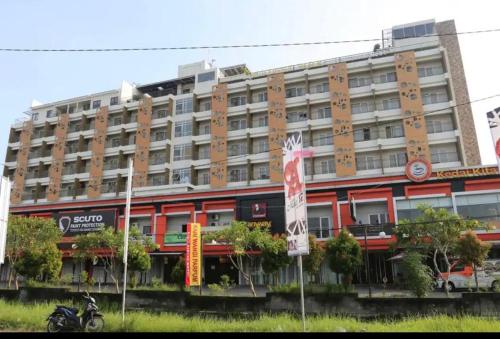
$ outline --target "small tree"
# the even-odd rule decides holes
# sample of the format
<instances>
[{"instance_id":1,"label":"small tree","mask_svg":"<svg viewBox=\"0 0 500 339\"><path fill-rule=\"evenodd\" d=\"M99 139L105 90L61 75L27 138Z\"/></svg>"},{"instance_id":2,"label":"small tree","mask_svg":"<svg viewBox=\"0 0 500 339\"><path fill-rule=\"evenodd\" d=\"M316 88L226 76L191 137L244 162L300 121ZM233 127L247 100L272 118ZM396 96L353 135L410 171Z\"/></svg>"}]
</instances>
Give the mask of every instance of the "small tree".
<instances>
[{"instance_id":1,"label":"small tree","mask_svg":"<svg viewBox=\"0 0 500 339\"><path fill-rule=\"evenodd\" d=\"M237 221L233 221L231 226L222 230L205 235L205 241L215 240L220 243L230 245L233 251L228 256L235 268L241 273L245 280L249 282L250 288L254 296L257 296L253 284L251 272L246 270L243 261L243 257L247 257L251 263L257 254L269 247L274 247L279 248L279 246L274 243L271 235L268 229L264 227L258 226L252 228L248 227L247 222Z\"/></svg>"},{"instance_id":2,"label":"small tree","mask_svg":"<svg viewBox=\"0 0 500 339\"><path fill-rule=\"evenodd\" d=\"M62 265L60 252L57 248L57 243L62 239L62 233L57 226L54 220L50 218L29 217L10 215L8 223L7 237L5 254L9 263L10 270L8 286L10 286L13 278L18 289L18 274L25 275L29 278L43 277L50 278L58 276Z\"/></svg>"},{"instance_id":3,"label":"small tree","mask_svg":"<svg viewBox=\"0 0 500 339\"><path fill-rule=\"evenodd\" d=\"M475 232L471 231L467 231L457 242L455 249L456 254L460 257L462 261L469 265L473 266L475 282L476 286L476 291L479 291L479 286L477 276L477 266L481 267L492 245L483 241L478 238Z\"/></svg>"},{"instance_id":4,"label":"small tree","mask_svg":"<svg viewBox=\"0 0 500 339\"><path fill-rule=\"evenodd\" d=\"M405 274L408 287L412 290L415 295L419 298L426 296L433 288L434 281L433 277L433 273L430 267L423 263L423 255L415 251L409 251L405 253L403 260L403 271Z\"/></svg>"},{"instance_id":5,"label":"small tree","mask_svg":"<svg viewBox=\"0 0 500 339\"><path fill-rule=\"evenodd\" d=\"M315 235L309 233L309 255L303 256L303 266L304 270L308 273L311 278L318 274L320 270L322 262L325 256L325 251L321 245L317 241Z\"/></svg>"},{"instance_id":6,"label":"small tree","mask_svg":"<svg viewBox=\"0 0 500 339\"><path fill-rule=\"evenodd\" d=\"M268 246L266 246L262 252L262 265L263 271L267 274L272 274L276 285L279 281L278 276L278 272L280 268L289 266L293 262L293 258L288 255L286 235L282 234L283 235L274 235L272 238L273 241L269 241Z\"/></svg>"},{"instance_id":7,"label":"small tree","mask_svg":"<svg viewBox=\"0 0 500 339\"><path fill-rule=\"evenodd\" d=\"M171 272L170 276L174 283L178 285L179 289L183 291L185 287L185 268L186 262L185 264L185 259L182 255L178 260L176 264L173 268Z\"/></svg>"},{"instance_id":8,"label":"small tree","mask_svg":"<svg viewBox=\"0 0 500 339\"><path fill-rule=\"evenodd\" d=\"M346 287L350 286L352 282L352 276L356 270L362 263L362 252L361 247L356 239L354 239L347 231L342 230L337 237L328 240L326 249L326 253L329 260L329 265L332 271L343 274L342 284Z\"/></svg>"},{"instance_id":9,"label":"small tree","mask_svg":"<svg viewBox=\"0 0 500 339\"><path fill-rule=\"evenodd\" d=\"M448 287L448 283L451 267L448 257L459 239L462 231L484 227L476 220L465 220L458 215L450 212L446 209L442 208L436 210L427 204L421 204L416 207L422 213L412 222L403 219L394 229L399 246L420 251L433 253L433 261L435 269L443 280L446 293L449 294ZM441 254L444 260L447 274L444 276L438 264L438 254Z\"/></svg>"}]
</instances>

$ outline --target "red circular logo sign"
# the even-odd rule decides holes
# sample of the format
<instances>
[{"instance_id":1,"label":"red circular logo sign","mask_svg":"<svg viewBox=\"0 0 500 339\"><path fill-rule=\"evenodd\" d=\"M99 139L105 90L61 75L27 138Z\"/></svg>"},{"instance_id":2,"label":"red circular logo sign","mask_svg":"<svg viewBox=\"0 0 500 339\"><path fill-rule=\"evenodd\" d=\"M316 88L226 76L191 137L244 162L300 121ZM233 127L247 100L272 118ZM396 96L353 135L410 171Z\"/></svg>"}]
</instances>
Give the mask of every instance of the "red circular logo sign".
<instances>
[{"instance_id":1,"label":"red circular logo sign","mask_svg":"<svg viewBox=\"0 0 500 339\"><path fill-rule=\"evenodd\" d=\"M409 179L415 182L421 182L427 180L431 175L432 171L430 162L426 160L422 159L415 159L407 163L406 168L406 174Z\"/></svg>"}]
</instances>

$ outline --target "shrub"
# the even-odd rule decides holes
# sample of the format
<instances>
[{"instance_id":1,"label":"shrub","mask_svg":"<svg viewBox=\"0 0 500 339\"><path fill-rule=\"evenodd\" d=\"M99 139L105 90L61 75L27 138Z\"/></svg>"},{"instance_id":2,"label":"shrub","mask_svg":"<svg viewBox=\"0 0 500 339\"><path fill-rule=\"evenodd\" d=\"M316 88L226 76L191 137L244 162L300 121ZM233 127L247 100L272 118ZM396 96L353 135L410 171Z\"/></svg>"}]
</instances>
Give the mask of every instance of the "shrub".
<instances>
[{"instance_id":1,"label":"shrub","mask_svg":"<svg viewBox=\"0 0 500 339\"><path fill-rule=\"evenodd\" d=\"M218 284L209 284L207 285L210 291L210 293L214 295L219 294L219 293L224 291L224 289Z\"/></svg>"},{"instance_id":2,"label":"shrub","mask_svg":"<svg viewBox=\"0 0 500 339\"><path fill-rule=\"evenodd\" d=\"M426 296L429 292L433 290L434 280L431 268L422 262L423 258L421 254L414 251L406 252L403 261L403 271L406 276L406 283L408 288L419 298Z\"/></svg>"},{"instance_id":3,"label":"shrub","mask_svg":"<svg viewBox=\"0 0 500 339\"><path fill-rule=\"evenodd\" d=\"M230 279L230 277L229 276L224 274L220 278L220 283L219 283L222 289L226 290L230 288L231 288L234 283L234 281Z\"/></svg>"},{"instance_id":4,"label":"shrub","mask_svg":"<svg viewBox=\"0 0 500 339\"><path fill-rule=\"evenodd\" d=\"M325 285L325 292L329 294L339 294L352 293L356 291L352 285L345 286L347 285L337 284L331 284L329 283Z\"/></svg>"},{"instance_id":5,"label":"shrub","mask_svg":"<svg viewBox=\"0 0 500 339\"><path fill-rule=\"evenodd\" d=\"M59 279L59 283L62 285L71 285L73 280L73 276L70 274L65 274Z\"/></svg>"},{"instance_id":6,"label":"shrub","mask_svg":"<svg viewBox=\"0 0 500 339\"><path fill-rule=\"evenodd\" d=\"M180 257L173 269L170 276L173 281L178 285L179 289L184 290L185 286L185 261L184 257Z\"/></svg>"},{"instance_id":7,"label":"shrub","mask_svg":"<svg viewBox=\"0 0 500 339\"><path fill-rule=\"evenodd\" d=\"M155 288L160 288L163 283L162 279L157 277L153 277L151 280L151 286Z\"/></svg>"}]
</instances>

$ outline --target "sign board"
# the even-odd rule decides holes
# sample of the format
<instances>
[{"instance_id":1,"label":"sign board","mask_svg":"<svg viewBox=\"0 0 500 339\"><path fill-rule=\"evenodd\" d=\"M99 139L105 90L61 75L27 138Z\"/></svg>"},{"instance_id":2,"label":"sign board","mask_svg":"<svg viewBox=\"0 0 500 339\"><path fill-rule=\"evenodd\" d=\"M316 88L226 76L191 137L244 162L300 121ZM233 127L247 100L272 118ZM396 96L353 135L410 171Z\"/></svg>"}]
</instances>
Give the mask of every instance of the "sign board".
<instances>
[{"instance_id":1,"label":"sign board","mask_svg":"<svg viewBox=\"0 0 500 339\"><path fill-rule=\"evenodd\" d=\"M418 182L422 182L426 180L431 176L432 172L432 168L430 162L424 159L415 159L407 163L405 171L407 176L411 181Z\"/></svg>"},{"instance_id":2,"label":"sign board","mask_svg":"<svg viewBox=\"0 0 500 339\"><path fill-rule=\"evenodd\" d=\"M490 132L496 156L497 162L498 167L500 172L500 107L494 108L494 110L487 112L487 116L490 129Z\"/></svg>"},{"instance_id":3,"label":"sign board","mask_svg":"<svg viewBox=\"0 0 500 339\"><path fill-rule=\"evenodd\" d=\"M91 232L99 231L107 227L116 227L116 210L102 210L98 211L82 212L62 213L58 213L56 219L57 224L63 233L63 236L74 236Z\"/></svg>"},{"instance_id":4,"label":"sign board","mask_svg":"<svg viewBox=\"0 0 500 339\"><path fill-rule=\"evenodd\" d=\"M436 171L436 178L449 178L470 177L479 176L494 175L498 174L497 168L489 167L483 168L478 168L454 170Z\"/></svg>"},{"instance_id":5,"label":"sign board","mask_svg":"<svg viewBox=\"0 0 500 339\"><path fill-rule=\"evenodd\" d=\"M197 223L188 223L187 226L186 258L185 261L186 265L185 276L185 286L199 286L201 283L201 224Z\"/></svg>"},{"instance_id":6,"label":"sign board","mask_svg":"<svg viewBox=\"0 0 500 339\"><path fill-rule=\"evenodd\" d=\"M302 154L302 134L297 136L293 135L285 142L283 163L284 179L285 203L286 228L287 234L288 256L309 255L309 248L307 222L306 194L305 185L304 160Z\"/></svg>"},{"instance_id":7,"label":"sign board","mask_svg":"<svg viewBox=\"0 0 500 339\"><path fill-rule=\"evenodd\" d=\"M257 203L253 203L252 206L252 218L265 218L267 215L267 204L264 202L261 202Z\"/></svg>"}]
</instances>

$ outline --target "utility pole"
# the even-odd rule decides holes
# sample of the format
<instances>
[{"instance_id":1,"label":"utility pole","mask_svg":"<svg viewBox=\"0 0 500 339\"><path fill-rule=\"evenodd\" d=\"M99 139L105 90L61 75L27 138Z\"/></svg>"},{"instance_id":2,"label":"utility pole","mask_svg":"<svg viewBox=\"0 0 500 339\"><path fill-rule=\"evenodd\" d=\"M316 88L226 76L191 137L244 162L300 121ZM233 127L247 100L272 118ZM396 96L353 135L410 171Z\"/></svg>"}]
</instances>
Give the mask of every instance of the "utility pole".
<instances>
[{"instance_id":1,"label":"utility pole","mask_svg":"<svg viewBox=\"0 0 500 339\"><path fill-rule=\"evenodd\" d=\"M126 292L127 274L127 270L128 246L130 210L131 196L132 186L133 166L133 162L131 158L129 158L128 163L128 172L127 187L126 198L125 221L124 248L124 254L123 259L124 267L122 299L122 324L125 320L125 308Z\"/></svg>"}]
</instances>

